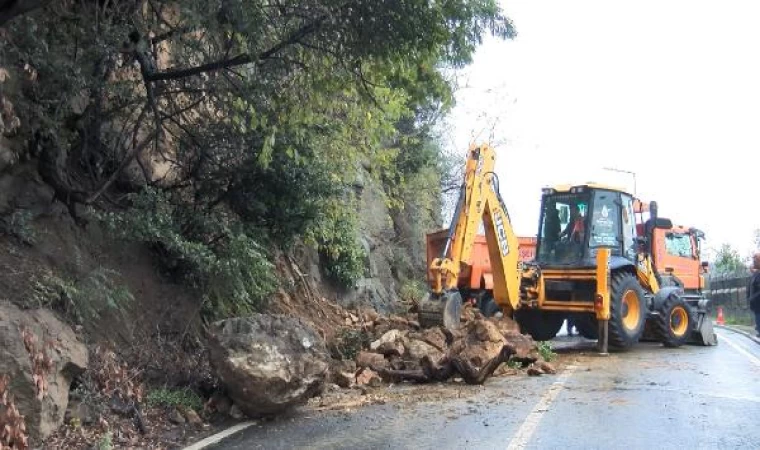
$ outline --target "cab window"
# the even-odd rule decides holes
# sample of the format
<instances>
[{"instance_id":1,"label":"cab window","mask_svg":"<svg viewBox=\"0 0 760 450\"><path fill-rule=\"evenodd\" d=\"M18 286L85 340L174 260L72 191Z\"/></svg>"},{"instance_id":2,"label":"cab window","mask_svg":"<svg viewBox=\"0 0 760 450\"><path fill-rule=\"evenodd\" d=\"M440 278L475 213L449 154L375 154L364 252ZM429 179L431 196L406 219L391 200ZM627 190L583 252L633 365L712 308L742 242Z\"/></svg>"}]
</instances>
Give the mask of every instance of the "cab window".
<instances>
[{"instance_id":1,"label":"cab window","mask_svg":"<svg viewBox=\"0 0 760 450\"><path fill-rule=\"evenodd\" d=\"M633 203L633 198L623 194L622 199L623 206L622 217L623 247L624 253L623 256L635 262L637 253L637 247L635 239L636 235L636 227Z\"/></svg>"},{"instance_id":2,"label":"cab window","mask_svg":"<svg viewBox=\"0 0 760 450\"><path fill-rule=\"evenodd\" d=\"M612 255L620 255L621 240L620 211L619 194L605 191L597 191L594 199L592 216L590 226L590 239L589 244L591 248L602 247L610 247Z\"/></svg>"},{"instance_id":3,"label":"cab window","mask_svg":"<svg viewBox=\"0 0 760 450\"><path fill-rule=\"evenodd\" d=\"M667 253L672 256L681 257L692 258L694 254L691 237L687 234L683 234L670 232L666 234L665 241Z\"/></svg>"}]
</instances>

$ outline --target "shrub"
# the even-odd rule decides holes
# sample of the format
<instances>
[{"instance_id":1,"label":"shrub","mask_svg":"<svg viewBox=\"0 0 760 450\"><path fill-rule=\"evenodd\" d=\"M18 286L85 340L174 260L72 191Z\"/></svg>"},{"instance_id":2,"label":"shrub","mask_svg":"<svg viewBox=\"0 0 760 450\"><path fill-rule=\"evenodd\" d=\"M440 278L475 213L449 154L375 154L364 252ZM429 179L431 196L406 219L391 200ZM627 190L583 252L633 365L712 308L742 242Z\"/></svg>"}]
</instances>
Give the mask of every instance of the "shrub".
<instances>
[{"instance_id":1,"label":"shrub","mask_svg":"<svg viewBox=\"0 0 760 450\"><path fill-rule=\"evenodd\" d=\"M37 234L32 225L33 215L31 211L23 210L16 210L7 216L0 218L0 232L14 237L24 244L33 245L37 239Z\"/></svg>"},{"instance_id":2,"label":"shrub","mask_svg":"<svg viewBox=\"0 0 760 450\"><path fill-rule=\"evenodd\" d=\"M354 360L360 351L369 347L370 343L370 336L366 331L349 328L344 328L336 333L331 349L332 356L337 359L346 360Z\"/></svg>"},{"instance_id":3,"label":"shrub","mask_svg":"<svg viewBox=\"0 0 760 450\"><path fill-rule=\"evenodd\" d=\"M414 304L420 301L424 297L428 290L428 286L418 280L407 280L401 287L399 292L402 302Z\"/></svg>"},{"instance_id":4,"label":"shrub","mask_svg":"<svg viewBox=\"0 0 760 450\"><path fill-rule=\"evenodd\" d=\"M553 350L550 342L546 341L542 341L537 343L537 347L540 354L545 361L552 361L557 355Z\"/></svg>"},{"instance_id":5,"label":"shrub","mask_svg":"<svg viewBox=\"0 0 760 450\"><path fill-rule=\"evenodd\" d=\"M190 389L184 388L177 389L165 388L159 388L149 392L146 399L148 406L154 407L159 406L187 409L192 409L196 411L201 411L203 407L203 401L201 397Z\"/></svg>"},{"instance_id":6,"label":"shrub","mask_svg":"<svg viewBox=\"0 0 760 450\"><path fill-rule=\"evenodd\" d=\"M168 272L200 291L203 297L203 314L205 318L215 319L244 314L259 310L263 307L268 296L274 292L276 285L273 266L261 245L229 215L221 211L206 212L193 210L190 206L171 200L166 193L147 187L142 193L131 195L132 207L124 212L93 212L106 226L108 230L120 238L149 244L160 256L161 264Z\"/></svg>"},{"instance_id":7,"label":"shrub","mask_svg":"<svg viewBox=\"0 0 760 450\"><path fill-rule=\"evenodd\" d=\"M326 206L323 217L308 231L307 240L316 244L323 261L323 268L327 276L333 281L345 287L351 286L366 273L368 254L359 241L358 236L358 221L355 213L356 209L346 205L331 204Z\"/></svg>"},{"instance_id":8,"label":"shrub","mask_svg":"<svg viewBox=\"0 0 760 450\"><path fill-rule=\"evenodd\" d=\"M32 284L32 299L36 307L47 307L60 311L77 323L82 323L100 319L102 310L110 310L122 315L134 298L128 288L113 280L120 275L116 271L101 267L92 271L80 280L71 279L57 275L48 270L34 280Z\"/></svg>"}]
</instances>

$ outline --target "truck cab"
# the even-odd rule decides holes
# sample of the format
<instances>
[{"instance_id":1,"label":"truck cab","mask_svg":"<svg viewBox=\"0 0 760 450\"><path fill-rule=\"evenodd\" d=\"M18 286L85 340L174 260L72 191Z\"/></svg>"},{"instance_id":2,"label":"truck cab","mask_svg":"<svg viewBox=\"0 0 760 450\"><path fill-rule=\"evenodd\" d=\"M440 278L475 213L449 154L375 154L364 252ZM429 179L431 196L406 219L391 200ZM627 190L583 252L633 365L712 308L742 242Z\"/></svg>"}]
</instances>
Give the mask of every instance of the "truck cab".
<instances>
[{"instance_id":1,"label":"truck cab","mask_svg":"<svg viewBox=\"0 0 760 450\"><path fill-rule=\"evenodd\" d=\"M600 248L611 248L611 266L635 265L638 250L636 238L637 230L634 209L634 198L621 190L610 186L589 183L577 186L561 186L543 189L536 253L536 262L543 268L565 268L569 267L588 268L595 268L596 254Z\"/></svg>"},{"instance_id":2,"label":"truck cab","mask_svg":"<svg viewBox=\"0 0 760 450\"><path fill-rule=\"evenodd\" d=\"M668 229L658 229L654 231L652 244L654 260L663 286L678 286L687 294L699 295L705 287L705 276L707 272L707 264L701 261L701 242L704 237L704 233L698 229L678 225Z\"/></svg>"}]
</instances>

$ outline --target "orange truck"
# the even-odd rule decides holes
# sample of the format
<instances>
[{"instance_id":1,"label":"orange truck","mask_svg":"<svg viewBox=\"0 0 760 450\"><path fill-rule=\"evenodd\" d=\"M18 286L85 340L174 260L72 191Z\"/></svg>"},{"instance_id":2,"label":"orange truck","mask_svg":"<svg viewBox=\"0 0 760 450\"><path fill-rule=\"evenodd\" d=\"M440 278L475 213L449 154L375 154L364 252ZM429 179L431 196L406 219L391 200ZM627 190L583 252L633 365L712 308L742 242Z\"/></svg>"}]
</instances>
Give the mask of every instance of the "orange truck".
<instances>
[{"instance_id":1,"label":"orange truck","mask_svg":"<svg viewBox=\"0 0 760 450\"><path fill-rule=\"evenodd\" d=\"M465 292L469 291L473 293L487 289L492 289L493 281L489 256L485 235L476 235L472 252L471 263L462 269L459 275L458 287ZM442 229L426 235L427 267L431 268L431 262L442 255L448 236L449 229ZM537 237L518 237L519 247L519 261L529 261L534 259L537 242ZM434 274L429 268L428 273L428 283L432 286ZM471 298L471 302L477 299Z\"/></svg>"}]
</instances>

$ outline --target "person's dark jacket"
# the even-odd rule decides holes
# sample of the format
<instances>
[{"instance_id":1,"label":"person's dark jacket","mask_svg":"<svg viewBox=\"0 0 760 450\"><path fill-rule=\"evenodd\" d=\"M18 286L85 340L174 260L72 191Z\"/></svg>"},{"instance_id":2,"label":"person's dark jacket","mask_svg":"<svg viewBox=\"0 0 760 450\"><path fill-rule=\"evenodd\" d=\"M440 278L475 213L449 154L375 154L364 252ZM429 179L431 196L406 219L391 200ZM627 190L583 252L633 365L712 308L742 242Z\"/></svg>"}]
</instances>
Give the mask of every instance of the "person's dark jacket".
<instances>
[{"instance_id":1,"label":"person's dark jacket","mask_svg":"<svg viewBox=\"0 0 760 450\"><path fill-rule=\"evenodd\" d=\"M749 287L748 285L747 299L749 306L752 311L760 311L760 271L753 274L750 280Z\"/></svg>"}]
</instances>

